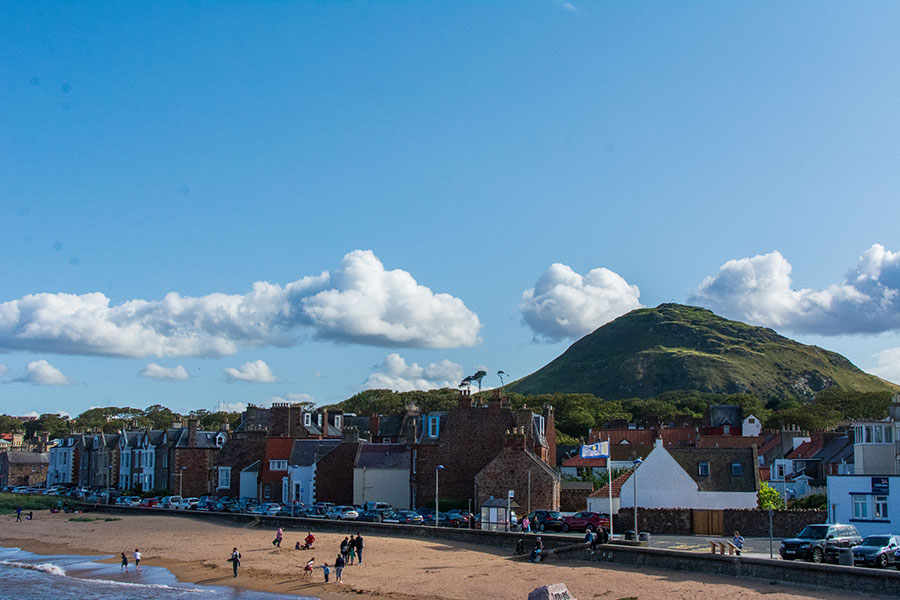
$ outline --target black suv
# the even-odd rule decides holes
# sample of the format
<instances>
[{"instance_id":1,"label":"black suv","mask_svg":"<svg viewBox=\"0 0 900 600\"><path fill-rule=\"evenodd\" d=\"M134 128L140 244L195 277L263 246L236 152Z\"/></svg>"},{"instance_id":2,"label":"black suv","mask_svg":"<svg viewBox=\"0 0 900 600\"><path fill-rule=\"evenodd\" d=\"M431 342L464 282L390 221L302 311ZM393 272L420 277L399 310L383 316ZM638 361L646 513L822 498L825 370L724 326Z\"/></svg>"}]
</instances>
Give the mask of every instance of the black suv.
<instances>
[{"instance_id":1,"label":"black suv","mask_svg":"<svg viewBox=\"0 0 900 600\"><path fill-rule=\"evenodd\" d=\"M544 510L536 510L528 515L530 526L532 531L544 531L548 529L559 531L563 530L564 521L560 513L556 511Z\"/></svg>"},{"instance_id":2,"label":"black suv","mask_svg":"<svg viewBox=\"0 0 900 600\"><path fill-rule=\"evenodd\" d=\"M786 539L782 541L779 552L782 558L786 560L802 559L818 563L828 560L837 561L839 548L849 548L860 544L862 539L855 527L851 525L831 524L807 525L796 538Z\"/></svg>"}]
</instances>

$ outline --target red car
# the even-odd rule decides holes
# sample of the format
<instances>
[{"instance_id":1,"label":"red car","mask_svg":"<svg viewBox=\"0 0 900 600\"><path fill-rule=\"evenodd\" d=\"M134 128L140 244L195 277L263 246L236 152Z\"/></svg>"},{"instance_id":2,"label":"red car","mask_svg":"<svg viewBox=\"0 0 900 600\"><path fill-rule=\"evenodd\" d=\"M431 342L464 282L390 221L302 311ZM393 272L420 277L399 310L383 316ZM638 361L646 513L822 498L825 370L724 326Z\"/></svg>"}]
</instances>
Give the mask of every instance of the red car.
<instances>
[{"instance_id":1,"label":"red car","mask_svg":"<svg viewBox=\"0 0 900 600\"><path fill-rule=\"evenodd\" d=\"M609 529L610 523L609 517L605 514L588 511L583 511L564 518L564 522L562 528L563 533L571 530L580 531L596 531L601 528L605 529Z\"/></svg>"},{"instance_id":2,"label":"red car","mask_svg":"<svg viewBox=\"0 0 900 600\"><path fill-rule=\"evenodd\" d=\"M152 497L150 498L146 498L138 505L144 507L157 507L159 503L159 497Z\"/></svg>"}]
</instances>

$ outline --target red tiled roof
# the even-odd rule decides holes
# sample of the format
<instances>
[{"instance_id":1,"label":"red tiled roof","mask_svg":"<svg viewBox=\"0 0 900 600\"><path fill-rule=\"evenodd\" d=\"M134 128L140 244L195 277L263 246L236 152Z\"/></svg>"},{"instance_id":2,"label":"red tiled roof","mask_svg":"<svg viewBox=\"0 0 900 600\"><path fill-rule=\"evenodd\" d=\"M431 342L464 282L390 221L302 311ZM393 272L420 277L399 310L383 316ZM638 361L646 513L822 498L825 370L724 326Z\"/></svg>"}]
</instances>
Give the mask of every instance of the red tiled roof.
<instances>
[{"instance_id":1,"label":"red tiled roof","mask_svg":"<svg viewBox=\"0 0 900 600\"><path fill-rule=\"evenodd\" d=\"M712 435L714 436L701 436L698 440L697 447L702 448L745 448L756 444L758 448L764 443L764 437L725 436Z\"/></svg>"},{"instance_id":2,"label":"red tiled roof","mask_svg":"<svg viewBox=\"0 0 900 600\"><path fill-rule=\"evenodd\" d=\"M262 465L260 477L260 481L280 481L287 474L286 471L270 471L269 466L269 460L290 460L290 458L294 443L294 439L285 437L268 437L266 443L265 456Z\"/></svg>"},{"instance_id":3,"label":"red tiled roof","mask_svg":"<svg viewBox=\"0 0 900 600\"><path fill-rule=\"evenodd\" d=\"M606 468L606 458L583 458L579 456L575 456L566 460L562 464L563 467L599 467Z\"/></svg>"},{"instance_id":4,"label":"red tiled roof","mask_svg":"<svg viewBox=\"0 0 900 600\"><path fill-rule=\"evenodd\" d=\"M758 448L758 454L762 455L767 453L780 443L781 437L780 435L775 435L770 438Z\"/></svg>"},{"instance_id":5,"label":"red tiled roof","mask_svg":"<svg viewBox=\"0 0 900 600\"><path fill-rule=\"evenodd\" d=\"M615 479L612 483L612 496L617 498L620 497L621 488L632 473L632 471L628 471ZM596 498L608 498L610 494L609 490L610 484L607 484L590 494L589 497Z\"/></svg>"},{"instance_id":6,"label":"red tiled roof","mask_svg":"<svg viewBox=\"0 0 900 600\"><path fill-rule=\"evenodd\" d=\"M820 438L815 438L808 442L804 442L794 449L786 454L785 458L792 459L806 459L814 456L823 448L823 440Z\"/></svg>"}]
</instances>

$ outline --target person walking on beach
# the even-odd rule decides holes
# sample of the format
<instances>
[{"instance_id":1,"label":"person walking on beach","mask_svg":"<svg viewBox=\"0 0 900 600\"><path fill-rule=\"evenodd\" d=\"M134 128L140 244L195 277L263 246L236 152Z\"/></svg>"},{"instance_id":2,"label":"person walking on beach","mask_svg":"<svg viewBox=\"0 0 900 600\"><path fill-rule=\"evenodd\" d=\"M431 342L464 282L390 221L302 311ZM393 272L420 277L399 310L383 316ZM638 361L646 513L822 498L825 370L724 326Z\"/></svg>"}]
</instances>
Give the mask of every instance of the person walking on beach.
<instances>
[{"instance_id":1,"label":"person walking on beach","mask_svg":"<svg viewBox=\"0 0 900 600\"><path fill-rule=\"evenodd\" d=\"M123 551L121 554L121 566L120 571L126 572L127 574L128 570L128 560L127 556Z\"/></svg>"},{"instance_id":2,"label":"person walking on beach","mask_svg":"<svg viewBox=\"0 0 900 600\"><path fill-rule=\"evenodd\" d=\"M349 540L346 536L342 542L341 542L339 551L343 558L345 563L346 563L348 557L349 545Z\"/></svg>"},{"instance_id":3,"label":"person walking on beach","mask_svg":"<svg viewBox=\"0 0 900 600\"><path fill-rule=\"evenodd\" d=\"M233 576L235 579L238 575L238 569L240 565L241 554L235 546L228 561L232 562L233 570Z\"/></svg>"},{"instance_id":4,"label":"person walking on beach","mask_svg":"<svg viewBox=\"0 0 900 600\"><path fill-rule=\"evenodd\" d=\"M309 559L304 567L304 570L302 576L303 579L307 579L311 578L312 571L314 566L315 558L313 557Z\"/></svg>"},{"instance_id":5,"label":"person walking on beach","mask_svg":"<svg viewBox=\"0 0 900 600\"><path fill-rule=\"evenodd\" d=\"M358 561L358 564L362 565L362 555L364 544L363 538L360 533L358 533L355 541L356 553Z\"/></svg>"},{"instance_id":6,"label":"person walking on beach","mask_svg":"<svg viewBox=\"0 0 900 600\"><path fill-rule=\"evenodd\" d=\"M16 522L22 522L21 514L22 512L22 507L17 505L16 510Z\"/></svg>"},{"instance_id":7,"label":"person walking on beach","mask_svg":"<svg viewBox=\"0 0 900 600\"><path fill-rule=\"evenodd\" d=\"M280 548L282 540L283 540L283 528L279 527L276 532L275 538L272 543L276 547Z\"/></svg>"},{"instance_id":8,"label":"person walking on beach","mask_svg":"<svg viewBox=\"0 0 900 600\"><path fill-rule=\"evenodd\" d=\"M134 559L136 572L141 572L141 563L142 555L138 549L135 549L133 556Z\"/></svg>"},{"instance_id":9,"label":"person walking on beach","mask_svg":"<svg viewBox=\"0 0 900 600\"><path fill-rule=\"evenodd\" d=\"M732 542L736 548L736 553L739 557L741 555L744 544L744 538L740 535L739 531L735 530L733 540Z\"/></svg>"},{"instance_id":10,"label":"person walking on beach","mask_svg":"<svg viewBox=\"0 0 900 600\"><path fill-rule=\"evenodd\" d=\"M355 537L351 534L348 544L348 564L353 565L355 560L356 552L356 541Z\"/></svg>"},{"instance_id":11,"label":"person walking on beach","mask_svg":"<svg viewBox=\"0 0 900 600\"><path fill-rule=\"evenodd\" d=\"M342 573L346 563L345 559L343 554L339 554L335 561L335 567L336 583L342 583Z\"/></svg>"}]
</instances>

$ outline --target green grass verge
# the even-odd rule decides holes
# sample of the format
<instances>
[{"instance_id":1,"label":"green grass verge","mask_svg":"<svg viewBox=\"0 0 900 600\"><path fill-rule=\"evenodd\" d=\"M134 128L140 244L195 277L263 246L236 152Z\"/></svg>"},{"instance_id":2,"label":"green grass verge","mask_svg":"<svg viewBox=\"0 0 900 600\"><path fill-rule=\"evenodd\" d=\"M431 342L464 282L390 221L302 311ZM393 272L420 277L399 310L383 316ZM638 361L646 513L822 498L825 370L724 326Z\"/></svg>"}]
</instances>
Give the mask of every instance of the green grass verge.
<instances>
[{"instance_id":1,"label":"green grass verge","mask_svg":"<svg viewBox=\"0 0 900 600\"><path fill-rule=\"evenodd\" d=\"M30 495L6 493L0 493L0 514L14 514L17 507L22 507L23 511L33 511L48 510L53 507L57 506L57 502L61 498L54 496Z\"/></svg>"}]
</instances>

